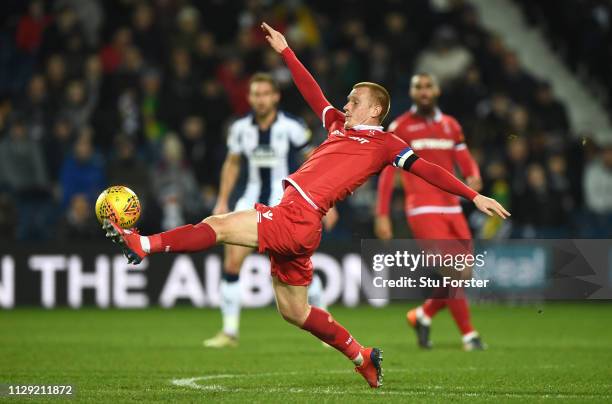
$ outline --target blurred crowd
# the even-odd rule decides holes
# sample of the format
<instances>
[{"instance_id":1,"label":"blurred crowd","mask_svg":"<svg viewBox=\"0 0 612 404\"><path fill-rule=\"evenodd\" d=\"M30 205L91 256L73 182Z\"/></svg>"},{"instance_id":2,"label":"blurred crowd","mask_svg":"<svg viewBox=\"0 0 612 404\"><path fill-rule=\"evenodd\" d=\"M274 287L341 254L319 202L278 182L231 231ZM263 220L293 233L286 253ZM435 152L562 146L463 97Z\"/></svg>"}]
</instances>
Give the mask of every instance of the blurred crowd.
<instances>
[{"instance_id":1,"label":"blurred crowd","mask_svg":"<svg viewBox=\"0 0 612 404\"><path fill-rule=\"evenodd\" d=\"M612 106L612 78L609 72L612 61L612 2L605 0L541 0L537 1L523 0L514 0L522 7L529 23L536 26L541 27L553 47L563 58L573 72L581 77L594 93L607 103L609 114L612 119L612 112L609 107Z\"/></svg>"},{"instance_id":2,"label":"blurred crowd","mask_svg":"<svg viewBox=\"0 0 612 404\"><path fill-rule=\"evenodd\" d=\"M282 86L281 108L302 116L320 142L325 133L292 84L290 74L277 54L268 48L258 23L265 21L285 33L291 46L316 78L333 104L341 107L353 83L366 80L385 84L392 96L391 120L410 107L408 88L411 74L420 70L437 76L442 86L441 109L461 121L469 145L482 170L486 193L500 199L513 213L511 222L500 223L471 212L470 219L479 237L603 237L612 236L612 144L595 145L586 134L572 133L565 106L556 99L549 83L537 80L524 70L514 52L499 37L483 28L476 11L462 0L428 0L360 2L246 0L242 2L162 0L37 0L3 2L0 38L0 238L24 240L95 239L101 235L92 207L100 191L110 184L128 184L141 198L144 214L138 226L146 233L200 220L214 207L221 165L226 152L225 143L227 124L250 110L246 98L249 77L256 71L270 71ZM374 179L339 206L342 218L331 238L371 237L376 185ZM394 214L403 221L401 192L396 192Z\"/></svg>"}]
</instances>

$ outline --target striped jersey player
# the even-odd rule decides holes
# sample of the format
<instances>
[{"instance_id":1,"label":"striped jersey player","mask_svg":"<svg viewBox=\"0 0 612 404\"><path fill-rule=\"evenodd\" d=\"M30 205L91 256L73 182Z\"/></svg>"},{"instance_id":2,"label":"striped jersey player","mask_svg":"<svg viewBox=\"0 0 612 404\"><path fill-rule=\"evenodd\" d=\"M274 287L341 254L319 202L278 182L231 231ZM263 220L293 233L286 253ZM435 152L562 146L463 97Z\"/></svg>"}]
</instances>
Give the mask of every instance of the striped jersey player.
<instances>
[{"instance_id":1,"label":"striped jersey player","mask_svg":"<svg viewBox=\"0 0 612 404\"><path fill-rule=\"evenodd\" d=\"M296 152L303 149L308 145L310 138L310 132L301 120L279 109L270 127L264 130L260 128L252 113L234 122L230 127L227 141L228 155L233 157L245 156L247 168L247 179L244 191L236 204L235 210L243 210L251 208L258 202L273 206L280 202L283 194L282 180L289 175L292 162L296 157Z\"/></svg>"}]
</instances>

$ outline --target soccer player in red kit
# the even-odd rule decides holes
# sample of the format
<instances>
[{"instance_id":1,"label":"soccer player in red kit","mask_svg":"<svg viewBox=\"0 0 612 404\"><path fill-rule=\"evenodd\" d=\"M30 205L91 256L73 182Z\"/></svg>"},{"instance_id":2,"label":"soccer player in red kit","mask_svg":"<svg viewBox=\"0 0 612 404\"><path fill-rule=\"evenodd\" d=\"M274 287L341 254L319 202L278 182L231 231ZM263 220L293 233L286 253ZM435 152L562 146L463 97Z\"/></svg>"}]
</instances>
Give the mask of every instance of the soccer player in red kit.
<instances>
[{"instance_id":1,"label":"soccer player in red kit","mask_svg":"<svg viewBox=\"0 0 612 404\"><path fill-rule=\"evenodd\" d=\"M389 130L410 145L412 149L422 157L453 173L456 164L469 186L477 192L482 186L479 169L467 148L461 126L454 118L441 112L437 105L440 90L437 81L431 74L421 73L413 76L411 80L410 95L414 106L389 124ZM457 197L431 185L419 177L407 172L402 172L402 180L406 194L405 205L406 218L415 238L427 240L452 239L466 241L471 240L472 236ZM472 326L467 300L462 289L439 289L434 292L434 298L427 299L423 305L407 312L407 321L416 330L419 347L432 348L429 336L431 320L439 310L447 306L462 334L464 350L476 350L483 349L483 345L478 334ZM392 228L389 213L389 207L396 169L389 166L382 171L379 180L375 232L378 237L384 239L392 239Z\"/></svg>"},{"instance_id":2,"label":"soccer player in red kit","mask_svg":"<svg viewBox=\"0 0 612 404\"><path fill-rule=\"evenodd\" d=\"M283 35L264 23L266 38L274 50L281 54L290 71L297 87L329 132L327 140L317 147L297 171L284 180L285 191L281 202L272 208L258 203L253 209L212 216L195 225L187 225L162 233L144 237L109 222L105 223L108 237L119 243L129 261L137 263L149 254L160 252L192 252L204 250L218 243L241 245L267 252L270 258L274 292L279 312L285 320L307 331L341 352L356 365L356 369L374 389L382 383L381 349L364 347L326 311L309 305L307 299L307 286L311 281L313 273L311 257L321 240L321 221L328 209L386 166L392 164L407 169L450 192L463 196L473 201L478 208L490 215L496 214L505 219L509 214L499 203L470 189L445 170L416 156L407 144L396 137L382 131L381 123L389 108L389 99L385 89L373 83L361 83L356 85L349 95L343 113L330 105L316 82L289 47Z\"/></svg>"}]
</instances>

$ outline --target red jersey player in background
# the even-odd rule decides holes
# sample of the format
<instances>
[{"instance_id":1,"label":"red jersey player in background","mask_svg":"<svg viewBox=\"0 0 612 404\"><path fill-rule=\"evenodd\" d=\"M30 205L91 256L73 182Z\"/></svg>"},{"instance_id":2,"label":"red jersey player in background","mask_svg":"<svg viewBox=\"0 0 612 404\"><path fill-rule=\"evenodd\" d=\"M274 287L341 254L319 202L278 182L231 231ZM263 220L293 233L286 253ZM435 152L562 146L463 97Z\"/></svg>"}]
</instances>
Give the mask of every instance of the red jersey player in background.
<instances>
[{"instance_id":1,"label":"red jersey player in background","mask_svg":"<svg viewBox=\"0 0 612 404\"><path fill-rule=\"evenodd\" d=\"M457 165L468 186L479 192L482 185L479 169L467 148L461 126L454 118L441 112L437 105L440 89L435 77L425 72L413 76L411 80L410 95L413 102L412 108L393 121L389 126L389 130L410 145L420 156L452 172ZM408 172L402 172L402 180L406 194L405 205L405 213L414 238L426 240L448 239L471 240L472 236L461 207L458 197L433 186L420 178ZM484 347L478 334L472 326L466 297L462 289L436 290L433 297L425 301L423 305L411 310L407 314L407 321L416 330L419 346L428 349L432 347L429 337L431 320L439 310L448 307L462 335L464 350L480 350ZM375 227L376 236L383 239L393 238L389 209L396 169L392 167L386 167L381 174L379 180Z\"/></svg>"},{"instance_id":2,"label":"red jersey player in background","mask_svg":"<svg viewBox=\"0 0 612 404\"><path fill-rule=\"evenodd\" d=\"M278 310L284 319L310 333L339 351L355 364L355 370L363 376L371 387L376 388L382 384L382 351L377 348L364 347L327 312L308 304L307 288L313 277L312 255L320 243L322 218L331 207L385 167L392 164L417 174L448 191L472 200L479 209L488 214L505 218L510 215L499 203L475 192L442 168L417 157L407 144L391 134L383 132L381 124L389 109L390 99L385 89L375 83L357 83L350 93L343 113L330 105L316 82L289 47L283 35L264 23L262 27L266 32L266 38L274 50L281 54L290 71L298 89L329 132L327 140L317 147L297 171L284 180L285 191L281 203L272 207L257 203L253 209L212 216L195 225L187 225L146 237L122 228L106 219L104 226L108 237L119 245L130 262L138 263L149 254L167 252L193 252L205 250L217 244L231 244L257 248L261 253L267 252L271 261L271 273Z\"/></svg>"}]
</instances>

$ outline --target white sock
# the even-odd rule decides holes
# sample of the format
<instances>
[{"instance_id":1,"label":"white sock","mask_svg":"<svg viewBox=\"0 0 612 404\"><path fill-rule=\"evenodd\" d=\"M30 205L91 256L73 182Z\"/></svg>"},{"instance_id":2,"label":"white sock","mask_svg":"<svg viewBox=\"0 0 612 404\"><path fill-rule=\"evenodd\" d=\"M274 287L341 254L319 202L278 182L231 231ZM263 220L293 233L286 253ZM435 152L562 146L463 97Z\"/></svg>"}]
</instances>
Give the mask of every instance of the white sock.
<instances>
[{"instance_id":1,"label":"white sock","mask_svg":"<svg viewBox=\"0 0 612 404\"><path fill-rule=\"evenodd\" d=\"M234 337L238 336L241 304L240 281L228 282L226 280L222 280L220 284L221 300L221 309L223 321L223 332L228 335L234 336Z\"/></svg>"},{"instance_id":2,"label":"white sock","mask_svg":"<svg viewBox=\"0 0 612 404\"><path fill-rule=\"evenodd\" d=\"M308 300L311 305L319 308L326 311L326 305L323 296L323 285L321 280L318 275L314 275L311 283L308 288Z\"/></svg>"},{"instance_id":3,"label":"white sock","mask_svg":"<svg viewBox=\"0 0 612 404\"><path fill-rule=\"evenodd\" d=\"M478 337L478 335L479 335L477 331L472 331L462 336L462 340L464 344L468 342L473 338Z\"/></svg>"},{"instance_id":4,"label":"white sock","mask_svg":"<svg viewBox=\"0 0 612 404\"><path fill-rule=\"evenodd\" d=\"M424 313L424 311L420 305L416 310L417 319L424 325L426 326L430 326L431 324L431 318Z\"/></svg>"},{"instance_id":5,"label":"white sock","mask_svg":"<svg viewBox=\"0 0 612 404\"><path fill-rule=\"evenodd\" d=\"M144 236L140 236L140 240L141 246L144 252L148 254L150 253L150 242L148 237Z\"/></svg>"},{"instance_id":6,"label":"white sock","mask_svg":"<svg viewBox=\"0 0 612 404\"><path fill-rule=\"evenodd\" d=\"M360 366L363 362L363 357L360 351L358 354L352 361L356 366Z\"/></svg>"}]
</instances>

